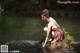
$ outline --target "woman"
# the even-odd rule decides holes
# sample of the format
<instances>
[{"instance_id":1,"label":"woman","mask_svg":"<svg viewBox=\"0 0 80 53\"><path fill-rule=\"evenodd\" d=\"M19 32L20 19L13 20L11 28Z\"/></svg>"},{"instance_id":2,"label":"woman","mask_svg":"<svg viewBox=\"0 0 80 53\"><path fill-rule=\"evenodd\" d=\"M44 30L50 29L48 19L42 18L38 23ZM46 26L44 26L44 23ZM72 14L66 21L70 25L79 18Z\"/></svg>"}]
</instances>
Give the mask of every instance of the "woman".
<instances>
[{"instance_id":1,"label":"woman","mask_svg":"<svg viewBox=\"0 0 80 53\"><path fill-rule=\"evenodd\" d=\"M46 47L45 46L50 36L50 32L53 39L51 42L51 43L55 43L57 41L62 41L63 39L63 32L60 27L55 20L51 17L49 17L49 13L47 9L46 9L42 11L41 17L43 20L48 22L48 23L47 27L44 27L44 32L45 30L47 34L43 45L42 46L42 47Z\"/></svg>"}]
</instances>

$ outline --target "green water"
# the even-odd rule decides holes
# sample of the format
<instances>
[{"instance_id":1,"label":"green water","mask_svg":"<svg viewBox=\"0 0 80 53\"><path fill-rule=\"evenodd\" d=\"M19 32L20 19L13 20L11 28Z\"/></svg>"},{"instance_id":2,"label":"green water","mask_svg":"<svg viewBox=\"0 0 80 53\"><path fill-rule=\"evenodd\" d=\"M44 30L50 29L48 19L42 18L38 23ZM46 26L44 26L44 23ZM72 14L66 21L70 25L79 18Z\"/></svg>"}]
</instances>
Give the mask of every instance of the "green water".
<instances>
[{"instance_id":1,"label":"green water","mask_svg":"<svg viewBox=\"0 0 80 53\"><path fill-rule=\"evenodd\" d=\"M0 23L1 23L0 32L0 37L1 43L5 43L6 41L15 40L39 40L42 36L43 30L41 25L43 25L41 20L38 18L36 18L32 17L34 18L28 17L29 18L25 17L21 17L9 16L5 16L0 18L2 19Z\"/></svg>"},{"instance_id":2,"label":"green water","mask_svg":"<svg viewBox=\"0 0 80 53\"><path fill-rule=\"evenodd\" d=\"M37 17L30 17L16 16L0 16L0 45L5 44L9 44L9 52L12 51L10 52L14 52L14 50L17 50L21 52L19 53L27 53L25 52L30 53L50 53L50 51L47 51L46 49L46 51L40 47L36 46L38 45L32 46L27 46L27 42L32 43L32 41L38 41L39 41L44 38L45 31L44 33L43 28L47 23L48 22L43 22L45 21L41 20L41 18ZM80 23L79 25L80 21L79 22L80 18L78 17L53 17L59 24L60 26L66 29L66 31L70 33L70 36L71 34L74 38L74 39L79 41L80 39ZM65 48L66 53L68 52ZM31 40L31 41L27 41L30 40ZM57 52L59 52L58 50ZM51 53L53 53L52 51Z\"/></svg>"},{"instance_id":3,"label":"green water","mask_svg":"<svg viewBox=\"0 0 80 53\"><path fill-rule=\"evenodd\" d=\"M41 40L43 38L45 33L44 34L43 28L46 24L48 22L43 22L45 21L41 20L41 18L37 17L29 17L15 16L0 16L0 44L3 44L9 41L16 40ZM78 40L80 39L80 23L79 25L80 21L79 22L80 18L78 17L53 17L60 25L61 26L65 28L67 32L68 32L73 36L74 36L75 39Z\"/></svg>"}]
</instances>

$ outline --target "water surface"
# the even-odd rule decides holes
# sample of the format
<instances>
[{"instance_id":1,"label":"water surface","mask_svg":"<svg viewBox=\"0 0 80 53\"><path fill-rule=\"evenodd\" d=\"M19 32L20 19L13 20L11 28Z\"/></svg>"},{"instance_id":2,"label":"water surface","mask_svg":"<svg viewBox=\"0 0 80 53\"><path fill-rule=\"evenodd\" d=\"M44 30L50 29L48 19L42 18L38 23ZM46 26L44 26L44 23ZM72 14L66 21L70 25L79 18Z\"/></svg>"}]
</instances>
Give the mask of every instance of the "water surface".
<instances>
[{"instance_id":1,"label":"water surface","mask_svg":"<svg viewBox=\"0 0 80 53\"><path fill-rule=\"evenodd\" d=\"M43 27L48 23L46 22L45 22L38 17L24 17L20 16L22 17L18 16L0 16L0 44L8 44L10 48L11 51L18 50L21 52L19 53L27 53L25 52L30 53L49 53L47 52L49 51L45 52L44 51L41 47L42 46L36 45L35 47L35 43L37 43L42 39L44 38L45 32L43 31ZM60 25L62 27L66 29L66 32L67 30L70 34L71 35L78 41L80 41L80 24L78 23L80 23L79 19L80 19L79 17L53 17ZM28 41L26 40L30 40L30 42ZM58 51L57 53L59 53Z\"/></svg>"}]
</instances>

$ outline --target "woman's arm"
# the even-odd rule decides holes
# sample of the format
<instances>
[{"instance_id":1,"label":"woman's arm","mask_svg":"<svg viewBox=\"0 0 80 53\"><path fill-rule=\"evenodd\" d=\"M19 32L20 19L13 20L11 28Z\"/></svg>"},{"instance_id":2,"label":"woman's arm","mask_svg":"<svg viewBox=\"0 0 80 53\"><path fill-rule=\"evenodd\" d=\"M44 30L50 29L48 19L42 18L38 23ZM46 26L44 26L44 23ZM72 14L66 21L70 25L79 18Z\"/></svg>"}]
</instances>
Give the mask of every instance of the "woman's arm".
<instances>
[{"instance_id":1,"label":"woman's arm","mask_svg":"<svg viewBox=\"0 0 80 53\"><path fill-rule=\"evenodd\" d=\"M51 29L51 25L49 24L48 26L47 35L44 43L42 47L46 47L45 46L48 40L50 33Z\"/></svg>"},{"instance_id":2,"label":"woman's arm","mask_svg":"<svg viewBox=\"0 0 80 53\"><path fill-rule=\"evenodd\" d=\"M48 36L47 35L44 43L42 46L44 48L48 40Z\"/></svg>"}]
</instances>

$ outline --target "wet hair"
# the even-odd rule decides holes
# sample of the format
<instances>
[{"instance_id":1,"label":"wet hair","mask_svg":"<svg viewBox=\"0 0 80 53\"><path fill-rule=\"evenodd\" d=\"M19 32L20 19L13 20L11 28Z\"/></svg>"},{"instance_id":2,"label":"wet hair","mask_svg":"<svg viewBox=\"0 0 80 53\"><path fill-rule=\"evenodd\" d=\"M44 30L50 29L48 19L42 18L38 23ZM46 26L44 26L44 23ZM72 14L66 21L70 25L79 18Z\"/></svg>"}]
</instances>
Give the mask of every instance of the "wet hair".
<instances>
[{"instance_id":1,"label":"wet hair","mask_svg":"<svg viewBox=\"0 0 80 53\"><path fill-rule=\"evenodd\" d=\"M49 13L48 9L44 9L41 14L42 15L46 16L48 18L49 17Z\"/></svg>"}]
</instances>

